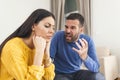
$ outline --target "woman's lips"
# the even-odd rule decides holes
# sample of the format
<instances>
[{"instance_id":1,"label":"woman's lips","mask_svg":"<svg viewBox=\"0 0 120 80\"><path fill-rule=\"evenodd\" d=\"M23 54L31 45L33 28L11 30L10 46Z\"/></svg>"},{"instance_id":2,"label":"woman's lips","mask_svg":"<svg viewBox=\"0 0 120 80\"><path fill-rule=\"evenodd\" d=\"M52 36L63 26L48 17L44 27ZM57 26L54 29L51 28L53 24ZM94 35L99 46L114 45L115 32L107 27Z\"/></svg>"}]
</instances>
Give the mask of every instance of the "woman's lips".
<instances>
[{"instance_id":1,"label":"woman's lips","mask_svg":"<svg viewBox=\"0 0 120 80\"><path fill-rule=\"evenodd\" d=\"M51 36L47 36L48 39L51 39L53 37Z\"/></svg>"}]
</instances>

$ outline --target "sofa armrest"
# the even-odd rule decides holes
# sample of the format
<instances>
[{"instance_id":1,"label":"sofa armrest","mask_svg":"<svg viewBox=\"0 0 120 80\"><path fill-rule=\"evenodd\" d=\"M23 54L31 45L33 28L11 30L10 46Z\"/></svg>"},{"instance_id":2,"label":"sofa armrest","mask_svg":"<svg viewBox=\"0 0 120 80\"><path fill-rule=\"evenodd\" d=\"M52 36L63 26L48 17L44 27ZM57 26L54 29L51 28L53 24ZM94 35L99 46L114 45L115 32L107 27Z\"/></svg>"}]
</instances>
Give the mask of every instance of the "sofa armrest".
<instances>
[{"instance_id":1,"label":"sofa armrest","mask_svg":"<svg viewBox=\"0 0 120 80\"><path fill-rule=\"evenodd\" d=\"M103 73L106 79L107 80L114 80L118 75L118 65L116 56L112 55L108 56L99 58L100 66L100 72Z\"/></svg>"}]
</instances>

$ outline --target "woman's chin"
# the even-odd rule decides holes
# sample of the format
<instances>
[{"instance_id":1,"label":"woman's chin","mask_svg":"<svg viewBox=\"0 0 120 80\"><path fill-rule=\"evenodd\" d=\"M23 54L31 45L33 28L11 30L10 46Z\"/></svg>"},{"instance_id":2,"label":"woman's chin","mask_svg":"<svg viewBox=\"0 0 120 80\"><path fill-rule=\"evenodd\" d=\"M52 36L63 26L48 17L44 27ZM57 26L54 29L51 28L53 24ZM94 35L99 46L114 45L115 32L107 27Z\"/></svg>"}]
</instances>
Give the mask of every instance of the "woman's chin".
<instances>
[{"instance_id":1,"label":"woman's chin","mask_svg":"<svg viewBox=\"0 0 120 80\"><path fill-rule=\"evenodd\" d=\"M51 39L46 39L46 42L50 42Z\"/></svg>"}]
</instances>

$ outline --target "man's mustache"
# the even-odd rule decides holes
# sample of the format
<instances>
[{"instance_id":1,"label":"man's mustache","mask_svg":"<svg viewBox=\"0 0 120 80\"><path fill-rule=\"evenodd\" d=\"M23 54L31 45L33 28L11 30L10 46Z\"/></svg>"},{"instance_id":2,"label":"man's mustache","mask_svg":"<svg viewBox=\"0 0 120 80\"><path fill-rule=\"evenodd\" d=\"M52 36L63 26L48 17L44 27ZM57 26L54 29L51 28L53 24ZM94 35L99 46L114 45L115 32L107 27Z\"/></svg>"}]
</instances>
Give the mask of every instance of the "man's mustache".
<instances>
[{"instance_id":1,"label":"man's mustache","mask_svg":"<svg viewBox=\"0 0 120 80\"><path fill-rule=\"evenodd\" d=\"M69 35L71 33L67 33L64 35Z\"/></svg>"}]
</instances>

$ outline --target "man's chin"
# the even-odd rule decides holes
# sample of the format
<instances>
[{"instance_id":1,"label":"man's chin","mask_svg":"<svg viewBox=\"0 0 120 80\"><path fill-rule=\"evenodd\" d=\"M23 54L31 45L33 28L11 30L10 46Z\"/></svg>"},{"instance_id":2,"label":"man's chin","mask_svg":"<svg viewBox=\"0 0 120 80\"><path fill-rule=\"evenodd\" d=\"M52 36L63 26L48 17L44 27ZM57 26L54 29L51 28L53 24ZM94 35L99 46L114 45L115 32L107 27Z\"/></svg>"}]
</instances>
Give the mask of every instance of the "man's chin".
<instances>
[{"instance_id":1,"label":"man's chin","mask_svg":"<svg viewBox=\"0 0 120 80\"><path fill-rule=\"evenodd\" d=\"M72 40L70 40L66 39L66 42L72 42Z\"/></svg>"},{"instance_id":2,"label":"man's chin","mask_svg":"<svg viewBox=\"0 0 120 80\"><path fill-rule=\"evenodd\" d=\"M78 40L78 39L73 40L75 39L66 39L66 42L74 42Z\"/></svg>"}]
</instances>

